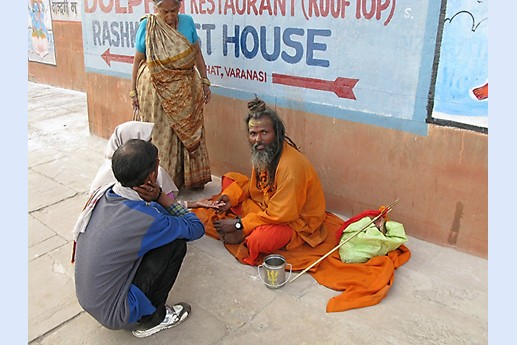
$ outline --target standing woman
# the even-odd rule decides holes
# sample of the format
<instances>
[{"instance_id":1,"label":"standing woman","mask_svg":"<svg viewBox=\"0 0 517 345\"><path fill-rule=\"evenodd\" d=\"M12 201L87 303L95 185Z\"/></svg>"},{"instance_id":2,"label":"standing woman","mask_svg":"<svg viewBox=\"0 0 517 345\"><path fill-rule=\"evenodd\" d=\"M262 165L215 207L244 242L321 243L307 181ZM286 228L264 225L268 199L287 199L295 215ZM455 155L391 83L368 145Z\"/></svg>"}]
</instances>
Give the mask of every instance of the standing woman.
<instances>
[{"instance_id":1,"label":"standing woman","mask_svg":"<svg viewBox=\"0 0 517 345\"><path fill-rule=\"evenodd\" d=\"M200 47L200 42L192 17L179 13L181 0L153 0L155 6L158 10L158 14L148 14L141 20L135 39L136 49L132 73L132 88L130 95L136 119L155 124L152 135L152 143L158 148L160 163L169 174L178 188L184 187L193 190L201 190L211 179L211 174L205 135L203 112L203 105L209 102L211 96L210 85L206 72L206 66Z\"/></svg>"}]
</instances>

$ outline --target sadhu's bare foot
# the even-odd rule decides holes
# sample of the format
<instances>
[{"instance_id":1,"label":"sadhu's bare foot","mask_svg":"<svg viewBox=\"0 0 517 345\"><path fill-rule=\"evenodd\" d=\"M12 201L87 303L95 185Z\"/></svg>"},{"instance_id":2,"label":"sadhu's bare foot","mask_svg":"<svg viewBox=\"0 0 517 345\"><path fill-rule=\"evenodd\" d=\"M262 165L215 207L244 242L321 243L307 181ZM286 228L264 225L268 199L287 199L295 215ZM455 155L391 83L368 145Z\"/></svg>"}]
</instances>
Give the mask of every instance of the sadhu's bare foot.
<instances>
[{"instance_id":1,"label":"sadhu's bare foot","mask_svg":"<svg viewBox=\"0 0 517 345\"><path fill-rule=\"evenodd\" d=\"M223 234L219 234L219 236L224 243L231 244L237 244L241 243L244 239L244 237L242 233L242 231L238 230L232 232Z\"/></svg>"}]
</instances>

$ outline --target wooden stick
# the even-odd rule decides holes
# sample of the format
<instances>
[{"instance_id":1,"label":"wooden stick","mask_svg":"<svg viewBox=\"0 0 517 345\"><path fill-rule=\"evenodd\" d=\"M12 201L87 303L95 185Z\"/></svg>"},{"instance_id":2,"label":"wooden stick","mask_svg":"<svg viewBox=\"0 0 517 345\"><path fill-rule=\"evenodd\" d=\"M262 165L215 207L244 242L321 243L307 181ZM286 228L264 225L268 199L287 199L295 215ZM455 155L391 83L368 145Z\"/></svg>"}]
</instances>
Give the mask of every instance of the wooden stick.
<instances>
[{"instance_id":1,"label":"wooden stick","mask_svg":"<svg viewBox=\"0 0 517 345\"><path fill-rule=\"evenodd\" d=\"M374 218L360 229L358 230L345 240L332 249L327 253L308 267L301 272L290 281L291 283L295 280L300 276L305 273L317 264L323 260L350 240L358 234L363 231L373 223L375 222L383 216L390 212L394 206L398 203L399 199L397 199L380 212L380 214Z\"/></svg>"}]
</instances>

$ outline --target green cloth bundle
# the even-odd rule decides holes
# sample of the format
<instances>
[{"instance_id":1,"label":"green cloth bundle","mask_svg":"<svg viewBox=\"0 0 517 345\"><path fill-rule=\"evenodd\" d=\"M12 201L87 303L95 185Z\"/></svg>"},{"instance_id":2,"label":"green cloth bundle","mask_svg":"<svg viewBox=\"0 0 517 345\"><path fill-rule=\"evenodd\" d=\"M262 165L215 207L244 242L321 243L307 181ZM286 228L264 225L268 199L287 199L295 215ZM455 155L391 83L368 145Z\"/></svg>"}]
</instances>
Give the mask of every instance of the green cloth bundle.
<instances>
[{"instance_id":1,"label":"green cloth bundle","mask_svg":"<svg viewBox=\"0 0 517 345\"><path fill-rule=\"evenodd\" d=\"M389 252L396 249L402 244L408 241L405 233L404 226L400 223L393 221L388 221L385 223L386 231L385 235L376 227L374 223L370 224L364 231L362 231L349 241L339 248L339 254L342 261L346 263L362 263L368 261L371 257L385 255ZM351 224L344 230L339 243L341 243L365 226L373 219L369 217L365 217Z\"/></svg>"}]
</instances>

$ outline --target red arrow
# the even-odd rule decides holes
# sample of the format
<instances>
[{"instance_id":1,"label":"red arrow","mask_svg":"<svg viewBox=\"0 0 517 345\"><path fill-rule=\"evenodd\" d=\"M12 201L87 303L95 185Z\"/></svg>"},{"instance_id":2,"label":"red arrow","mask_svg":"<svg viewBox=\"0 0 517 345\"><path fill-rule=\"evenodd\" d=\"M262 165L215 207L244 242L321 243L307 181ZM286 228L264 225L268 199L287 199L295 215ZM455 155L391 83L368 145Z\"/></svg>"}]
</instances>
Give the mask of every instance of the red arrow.
<instances>
[{"instance_id":1,"label":"red arrow","mask_svg":"<svg viewBox=\"0 0 517 345\"><path fill-rule=\"evenodd\" d=\"M107 64L111 67L111 63L112 61L132 64L134 59L134 57L125 55L113 54L110 53L110 48L108 48L101 56Z\"/></svg>"},{"instance_id":2,"label":"red arrow","mask_svg":"<svg viewBox=\"0 0 517 345\"><path fill-rule=\"evenodd\" d=\"M335 81L330 81L319 79L301 77L272 73L273 83L310 89L325 91L333 91L338 97L343 98L351 99L355 100L356 98L353 89L359 79L344 78L340 77L336 78Z\"/></svg>"}]
</instances>

